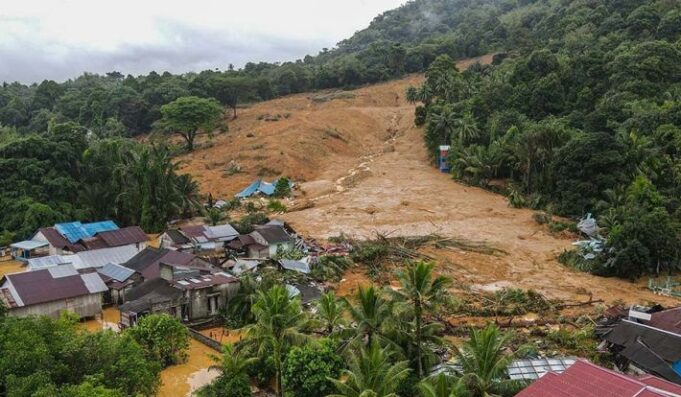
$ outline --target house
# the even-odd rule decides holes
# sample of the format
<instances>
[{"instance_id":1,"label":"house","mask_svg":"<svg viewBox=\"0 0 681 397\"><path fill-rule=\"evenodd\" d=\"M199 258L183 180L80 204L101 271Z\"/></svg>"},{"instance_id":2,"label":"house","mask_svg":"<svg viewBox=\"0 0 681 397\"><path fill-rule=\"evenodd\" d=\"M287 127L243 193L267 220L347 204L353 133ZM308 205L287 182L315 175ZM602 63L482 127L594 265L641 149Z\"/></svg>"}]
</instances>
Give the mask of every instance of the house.
<instances>
[{"instance_id":1,"label":"house","mask_svg":"<svg viewBox=\"0 0 681 397\"><path fill-rule=\"evenodd\" d=\"M211 251L220 252L224 251L225 244L237 238L239 234L230 224L213 226L199 225L188 226L177 229L172 229L167 231L160 236L160 247L175 250L183 251L202 252Z\"/></svg>"},{"instance_id":2,"label":"house","mask_svg":"<svg viewBox=\"0 0 681 397\"><path fill-rule=\"evenodd\" d=\"M128 302L118 307L121 313L121 327L130 327L135 325L141 316L153 313L166 313L185 322L193 322L208 320L217 315L219 310L227 305L229 300L239 291L239 280L227 273L219 272L212 274L200 274L196 271L192 274L186 272L174 273L169 275L164 272L164 276L148 280L127 293Z\"/></svg>"},{"instance_id":3,"label":"house","mask_svg":"<svg viewBox=\"0 0 681 397\"><path fill-rule=\"evenodd\" d=\"M32 258L37 258L49 255L50 251L49 244L43 241L26 240L11 244L10 245L10 254L13 259L25 262L26 261Z\"/></svg>"},{"instance_id":4,"label":"house","mask_svg":"<svg viewBox=\"0 0 681 397\"><path fill-rule=\"evenodd\" d=\"M667 330L658 328L627 319L623 319L602 336L604 341L609 344L609 348L620 358L621 368L632 366L641 370L654 374L674 383L681 384L681 335Z\"/></svg>"},{"instance_id":5,"label":"house","mask_svg":"<svg viewBox=\"0 0 681 397\"><path fill-rule=\"evenodd\" d=\"M253 239L254 243L248 245L248 258L271 258L277 255L278 252L290 250L294 249L294 240L286 231L283 226L273 225L264 225L260 226L256 226L254 231L248 235Z\"/></svg>"},{"instance_id":6,"label":"house","mask_svg":"<svg viewBox=\"0 0 681 397\"><path fill-rule=\"evenodd\" d=\"M133 287L141 283L143 279L141 274L120 264L110 263L97 270L108 289L108 290L104 295L104 303L123 304L126 300L126 293L130 291Z\"/></svg>"},{"instance_id":7,"label":"house","mask_svg":"<svg viewBox=\"0 0 681 397\"><path fill-rule=\"evenodd\" d=\"M55 266L66 265L71 265L78 270L93 268L100 268L110 263L120 264L129 260L133 257L138 254L138 249L133 245L126 245L118 247L97 249L98 250L82 251L74 254L62 255L52 255L44 257L34 258L27 260L27 267L29 271L39 270Z\"/></svg>"},{"instance_id":8,"label":"house","mask_svg":"<svg viewBox=\"0 0 681 397\"><path fill-rule=\"evenodd\" d=\"M161 264L180 269L191 269L206 273L210 273L217 270L206 261L191 253L161 248L153 248L149 247L138 253L127 261L120 264L125 267L141 274L143 280L150 280L161 276Z\"/></svg>"},{"instance_id":9,"label":"house","mask_svg":"<svg viewBox=\"0 0 681 397\"><path fill-rule=\"evenodd\" d=\"M58 318L63 311L70 311L81 317L91 317L101 312L103 295L108 289L99 275L93 272L84 274L79 273L72 265L62 265L40 270L5 275L0 281L0 299L7 309L9 315L22 317L34 315L40 315Z\"/></svg>"},{"instance_id":10,"label":"house","mask_svg":"<svg viewBox=\"0 0 681 397\"><path fill-rule=\"evenodd\" d=\"M631 377L593 364L585 360L579 359L562 373L550 372L540 378L516 395L516 397L658 397L681 397L681 386L650 375L646 375L638 378Z\"/></svg>"},{"instance_id":11,"label":"house","mask_svg":"<svg viewBox=\"0 0 681 397\"><path fill-rule=\"evenodd\" d=\"M89 223L73 222L56 224L52 227L40 228L31 239L13 244L13 255L16 259L25 261L34 257L72 254L85 251L125 246L130 246L139 251L145 248L149 239L142 229L137 226L120 228L112 221Z\"/></svg>"}]
</instances>

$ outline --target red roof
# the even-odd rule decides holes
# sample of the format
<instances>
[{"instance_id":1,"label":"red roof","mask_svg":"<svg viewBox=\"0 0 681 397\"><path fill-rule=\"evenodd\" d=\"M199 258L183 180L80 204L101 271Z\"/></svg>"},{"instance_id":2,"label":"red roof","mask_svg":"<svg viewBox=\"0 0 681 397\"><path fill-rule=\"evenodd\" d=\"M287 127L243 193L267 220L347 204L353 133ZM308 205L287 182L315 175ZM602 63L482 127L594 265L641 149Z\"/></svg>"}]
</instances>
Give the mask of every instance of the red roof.
<instances>
[{"instance_id":1,"label":"red roof","mask_svg":"<svg viewBox=\"0 0 681 397\"><path fill-rule=\"evenodd\" d=\"M656 388L674 393L681 395L681 386L658 377L651 375L645 375L637 377L639 381Z\"/></svg>"},{"instance_id":2,"label":"red roof","mask_svg":"<svg viewBox=\"0 0 681 397\"><path fill-rule=\"evenodd\" d=\"M681 334L681 307L678 307L654 313L651 314L651 320L644 322L647 325L674 333Z\"/></svg>"},{"instance_id":3,"label":"red roof","mask_svg":"<svg viewBox=\"0 0 681 397\"><path fill-rule=\"evenodd\" d=\"M578 360L562 374L550 372L536 381L516 395L516 397L652 397L665 397L678 396L677 391L678 386L654 377L650 378L661 380L660 384L652 387L649 383L658 382L647 378L645 382L598 366L584 360Z\"/></svg>"},{"instance_id":4,"label":"red roof","mask_svg":"<svg viewBox=\"0 0 681 397\"><path fill-rule=\"evenodd\" d=\"M148 241L149 239L145 232L138 226L132 226L119 229L97 233L97 236L104 240L109 247L114 247L128 245Z\"/></svg>"},{"instance_id":5,"label":"red roof","mask_svg":"<svg viewBox=\"0 0 681 397\"><path fill-rule=\"evenodd\" d=\"M6 279L10 281L11 285L10 289L14 288L23 304L18 306L26 306L81 296L91 294L82 276L74 270L74 274L61 277L54 277L50 268L42 270L32 271L5 275Z\"/></svg>"},{"instance_id":6,"label":"red roof","mask_svg":"<svg viewBox=\"0 0 681 397\"><path fill-rule=\"evenodd\" d=\"M193 226L188 226L180 228L181 232L185 234L186 236L194 238L199 237L205 237L205 226L203 225L195 225Z\"/></svg>"}]
</instances>

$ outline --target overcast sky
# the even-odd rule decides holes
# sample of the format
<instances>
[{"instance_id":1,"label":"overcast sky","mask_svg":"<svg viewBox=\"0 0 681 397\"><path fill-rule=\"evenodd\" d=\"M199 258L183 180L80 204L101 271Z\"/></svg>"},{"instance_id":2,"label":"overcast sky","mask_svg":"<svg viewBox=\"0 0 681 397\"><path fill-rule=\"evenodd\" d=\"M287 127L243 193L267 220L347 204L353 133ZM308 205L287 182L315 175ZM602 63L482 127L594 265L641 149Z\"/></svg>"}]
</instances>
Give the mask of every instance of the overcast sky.
<instances>
[{"instance_id":1,"label":"overcast sky","mask_svg":"<svg viewBox=\"0 0 681 397\"><path fill-rule=\"evenodd\" d=\"M19 81L27 83L51 79L61 81L78 75L84 71L103 73L114 70L127 74L144 74L152 70L176 72L198 71L211 68L225 69L231 63L239 67L250 61L282 61L299 59L308 54L315 54L324 47L332 48L339 41L365 27L379 13L400 6L405 0L105 0L2 0L0 6L0 81Z\"/></svg>"}]
</instances>

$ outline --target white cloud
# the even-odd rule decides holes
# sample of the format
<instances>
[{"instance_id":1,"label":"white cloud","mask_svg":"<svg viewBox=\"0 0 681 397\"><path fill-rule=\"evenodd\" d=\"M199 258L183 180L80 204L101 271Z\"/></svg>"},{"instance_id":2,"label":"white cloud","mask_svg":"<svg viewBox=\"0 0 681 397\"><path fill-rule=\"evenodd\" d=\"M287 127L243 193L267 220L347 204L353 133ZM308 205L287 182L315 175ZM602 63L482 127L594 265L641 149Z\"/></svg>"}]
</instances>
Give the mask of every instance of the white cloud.
<instances>
[{"instance_id":1,"label":"white cloud","mask_svg":"<svg viewBox=\"0 0 681 397\"><path fill-rule=\"evenodd\" d=\"M240 66L249 61L279 61L292 60L316 53L323 47L333 47L336 43L368 25L375 16L384 11L399 6L404 0L120 0L114 2L99 0L33 0L7 1L0 8L0 81L18 80L25 82L39 81L46 78L61 80L89 71L101 73L113 70L135 74L145 73L152 70L178 72L211 68L224 68L230 63Z\"/></svg>"}]
</instances>

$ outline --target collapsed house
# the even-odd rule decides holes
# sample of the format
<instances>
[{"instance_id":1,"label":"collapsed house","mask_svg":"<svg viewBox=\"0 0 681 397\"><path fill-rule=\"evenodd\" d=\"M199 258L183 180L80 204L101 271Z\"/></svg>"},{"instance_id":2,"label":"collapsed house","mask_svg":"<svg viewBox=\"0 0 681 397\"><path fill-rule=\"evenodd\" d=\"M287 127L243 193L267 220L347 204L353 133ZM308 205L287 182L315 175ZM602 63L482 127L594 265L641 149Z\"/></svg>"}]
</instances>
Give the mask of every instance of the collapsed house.
<instances>
[{"instance_id":1,"label":"collapsed house","mask_svg":"<svg viewBox=\"0 0 681 397\"><path fill-rule=\"evenodd\" d=\"M681 397L681 386L650 375L646 375L636 378L630 377L620 373L600 367L585 360L579 359L562 373L549 372L518 393L516 397L644 397Z\"/></svg>"},{"instance_id":2,"label":"collapsed house","mask_svg":"<svg viewBox=\"0 0 681 397\"><path fill-rule=\"evenodd\" d=\"M160 247L173 250L192 252L220 252L224 251L225 244L237 238L239 234L232 226L228 224L212 226L201 225L188 226L177 229L171 229L167 231L160 236Z\"/></svg>"},{"instance_id":3,"label":"collapsed house","mask_svg":"<svg viewBox=\"0 0 681 397\"><path fill-rule=\"evenodd\" d=\"M250 184L250 185L240 192L234 196L239 199L247 198L259 195L270 196L274 195L276 188L277 182L278 184L280 177L269 183L262 180L263 179L258 179ZM293 189L294 185L293 182L289 182L289 188Z\"/></svg>"},{"instance_id":4,"label":"collapsed house","mask_svg":"<svg viewBox=\"0 0 681 397\"><path fill-rule=\"evenodd\" d=\"M681 384L681 306L670 310L655 311L657 308L647 310L633 307L628 313L627 317L616 318L602 322L596 330L603 340L602 348L606 348L616 355L616 362L621 369L631 369L635 371L652 373L674 383Z\"/></svg>"},{"instance_id":5,"label":"collapsed house","mask_svg":"<svg viewBox=\"0 0 681 397\"><path fill-rule=\"evenodd\" d=\"M183 270L195 270L209 273L216 270L210 263L191 253L161 248L152 248L150 247L140 252L129 260L120 264L123 266L140 274L143 280L147 280L156 278L162 275L162 265Z\"/></svg>"},{"instance_id":6,"label":"collapsed house","mask_svg":"<svg viewBox=\"0 0 681 397\"><path fill-rule=\"evenodd\" d=\"M227 248L233 252L236 256L242 256L252 259L269 259L284 251L288 251L295 248L295 240L286 230L283 226L274 224L254 226L254 231L246 235L240 235L227 244Z\"/></svg>"},{"instance_id":7,"label":"collapsed house","mask_svg":"<svg viewBox=\"0 0 681 397\"><path fill-rule=\"evenodd\" d=\"M231 298L238 292L239 282L237 278L222 272L203 274L197 271L182 271L163 264L164 269L161 276L144 282L127 293L128 302L118 307L121 314L120 327L133 327L140 318L148 314L157 313L164 313L177 318L184 322L194 322L212 319L219 311L226 306Z\"/></svg>"},{"instance_id":8,"label":"collapsed house","mask_svg":"<svg viewBox=\"0 0 681 397\"><path fill-rule=\"evenodd\" d=\"M9 274L0 279L0 299L8 311L9 315L22 317L35 315L58 318L63 311L68 311L74 313L80 317L92 317L101 312L103 295L108 289L97 272L79 273L72 265L63 265L35 271Z\"/></svg>"},{"instance_id":9,"label":"collapsed house","mask_svg":"<svg viewBox=\"0 0 681 397\"><path fill-rule=\"evenodd\" d=\"M10 246L13 258L23 261L33 258L45 256L66 255L87 251L118 247L129 246L139 251L145 248L149 238L139 226L120 228L112 221L103 221L91 223L72 222L56 224L52 227L41 228L28 240L15 243Z\"/></svg>"}]
</instances>

